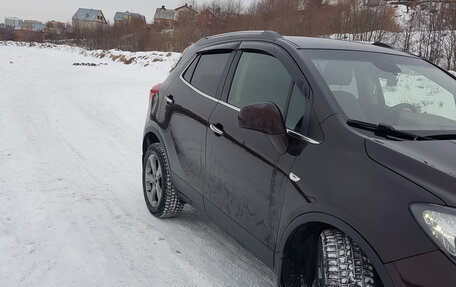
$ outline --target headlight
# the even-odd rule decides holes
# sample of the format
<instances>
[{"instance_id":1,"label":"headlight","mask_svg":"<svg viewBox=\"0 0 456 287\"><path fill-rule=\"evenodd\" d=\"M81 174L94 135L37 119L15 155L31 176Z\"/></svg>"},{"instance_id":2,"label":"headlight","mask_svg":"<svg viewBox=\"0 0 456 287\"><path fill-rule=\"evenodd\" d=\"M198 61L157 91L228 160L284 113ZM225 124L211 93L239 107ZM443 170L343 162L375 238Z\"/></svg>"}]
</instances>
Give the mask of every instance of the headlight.
<instances>
[{"instance_id":1,"label":"headlight","mask_svg":"<svg viewBox=\"0 0 456 287\"><path fill-rule=\"evenodd\" d=\"M447 255L454 260L456 260L456 209L443 206L427 204L411 204L410 209L415 218L420 225L439 247Z\"/></svg>"}]
</instances>

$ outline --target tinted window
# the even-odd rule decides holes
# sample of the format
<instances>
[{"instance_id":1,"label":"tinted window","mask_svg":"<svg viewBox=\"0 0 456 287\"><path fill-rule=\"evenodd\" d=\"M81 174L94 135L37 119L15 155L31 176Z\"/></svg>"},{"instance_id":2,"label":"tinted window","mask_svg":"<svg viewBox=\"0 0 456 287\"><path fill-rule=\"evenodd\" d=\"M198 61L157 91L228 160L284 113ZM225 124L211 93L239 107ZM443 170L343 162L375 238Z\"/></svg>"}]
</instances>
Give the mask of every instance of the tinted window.
<instances>
[{"instance_id":1,"label":"tinted window","mask_svg":"<svg viewBox=\"0 0 456 287\"><path fill-rule=\"evenodd\" d=\"M299 89L297 85L294 85L288 109L286 121L286 127L291 130L298 132L301 130L304 115L305 111L306 99Z\"/></svg>"},{"instance_id":2,"label":"tinted window","mask_svg":"<svg viewBox=\"0 0 456 287\"><path fill-rule=\"evenodd\" d=\"M216 93L219 82L230 55L230 53L219 53L215 54L205 54L200 56L200 59L197 65L190 83L195 87L201 91L211 96L216 96Z\"/></svg>"},{"instance_id":3,"label":"tinted window","mask_svg":"<svg viewBox=\"0 0 456 287\"><path fill-rule=\"evenodd\" d=\"M199 58L200 57L196 57L191 64L187 69L184 74L183 76L186 81L190 83L196 66L198 62Z\"/></svg>"},{"instance_id":4,"label":"tinted window","mask_svg":"<svg viewBox=\"0 0 456 287\"><path fill-rule=\"evenodd\" d=\"M262 102L274 102L283 112L285 107L288 94L289 94L292 81L291 77L285 67L281 64L279 60L269 55L249 52L244 52L241 57L233 80L228 99L228 103L240 108L253 103Z\"/></svg>"}]
</instances>

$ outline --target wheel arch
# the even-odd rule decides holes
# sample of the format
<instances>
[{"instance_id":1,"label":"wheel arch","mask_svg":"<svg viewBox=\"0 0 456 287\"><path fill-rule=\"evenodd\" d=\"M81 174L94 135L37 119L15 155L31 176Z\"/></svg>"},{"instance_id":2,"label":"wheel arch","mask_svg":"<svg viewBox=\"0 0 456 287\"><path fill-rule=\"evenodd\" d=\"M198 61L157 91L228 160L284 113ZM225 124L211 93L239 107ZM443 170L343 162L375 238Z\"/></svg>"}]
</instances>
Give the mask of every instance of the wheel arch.
<instances>
[{"instance_id":1,"label":"wheel arch","mask_svg":"<svg viewBox=\"0 0 456 287\"><path fill-rule=\"evenodd\" d=\"M293 249L298 244L305 247L297 254L307 253L304 271L308 274L314 266L312 266L316 257L316 251L309 248L315 248L315 236L318 237L320 232L326 229L333 228L340 230L352 238L368 257L375 269L384 286L394 286L390 277L380 258L374 249L364 237L351 226L342 220L336 217L326 213L314 212L310 212L297 217L288 225L282 234L278 242L274 260L278 277L278 286L287 286L282 284L284 280L289 280L287 277L293 270L292 262L293 258L289 258L291 251L297 251Z\"/></svg>"},{"instance_id":2,"label":"wheel arch","mask_svg":"<svg viewBox=\"0 0 456 287\"><path fill-rule=\"evenodd\" d=\"M145 130L142 143L142 154L144 155L147 150L149 146L155 143L162 143L163 145L163 141L159 133L155 128L151 127L150 127Z\"/></svg>"}]
</instances>

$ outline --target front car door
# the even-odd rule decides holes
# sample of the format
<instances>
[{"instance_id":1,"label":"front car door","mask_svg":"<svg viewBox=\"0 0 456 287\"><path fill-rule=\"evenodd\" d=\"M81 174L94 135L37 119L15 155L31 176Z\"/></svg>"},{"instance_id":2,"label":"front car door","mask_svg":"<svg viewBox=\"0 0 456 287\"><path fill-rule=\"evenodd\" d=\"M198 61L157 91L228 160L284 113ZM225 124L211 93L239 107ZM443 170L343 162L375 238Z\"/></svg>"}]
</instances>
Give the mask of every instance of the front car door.
<instances>
[{"instance_id":1,"label":"front car door","mask_svg":"<svg viewBox=\"0 0 456 287\"><path fill-rule=\"evenodd\" d=\"M264 262L272 267L272 256L276 241L284 188L288 174L275 168L281 156L267 136L259 132L238 128L238 111L244 106L259 102L273 102L278 106L284 116L287 112L291 94L300 95L304 98L308 91L292 58L281 48L272 44L245 42L241 45L231 69L223 91L221 102L216 106L209 120L212 128L207 133L205 207L207 212L221 222L236 237ZM293 130L302 126L304 121L296 116L288 121Z\"/></svg>"}]
</instances>

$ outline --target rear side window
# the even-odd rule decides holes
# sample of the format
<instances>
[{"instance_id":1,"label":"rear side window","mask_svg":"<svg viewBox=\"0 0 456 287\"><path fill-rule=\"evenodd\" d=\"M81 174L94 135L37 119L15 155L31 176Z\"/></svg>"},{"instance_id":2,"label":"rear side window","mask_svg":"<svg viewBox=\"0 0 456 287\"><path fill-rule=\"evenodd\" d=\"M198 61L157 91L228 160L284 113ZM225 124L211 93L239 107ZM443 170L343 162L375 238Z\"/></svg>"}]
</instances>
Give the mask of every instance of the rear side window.
<instances>
[{"instance_id":1,"label":"rear side window","mask_svg":"<svg viewBox=\"0 0 456 287\"><path fill-rule=\"evenodd\" d=\"M192 75L190 80L190 84L199 90L211 96L216 96L217 88L230 55L230 53L213 53L209 54L205 54L201 55ZM196 61L194 61L187 71L190 71L190 69ZM185 79L189 78L188 74L184 74Z\"/></svg>"},{"instance_id":2,"label":"rear side window","mask_svg":"<svg viewBox=\"0 0 456 287\"><path fill-rule=\"evenodd\" d=\"M279 60L272 56L260 53L244 52L241 57L235 73L228 98L228 102L234 106L241 108L247 105L260 102L272 102L276 104L283 113L285 109L286 104L292 83L292 78L286 69Z\"/></svg>"}]
</instances>

